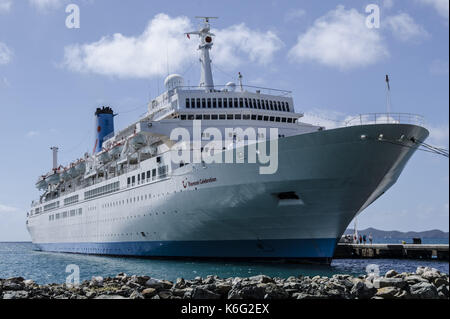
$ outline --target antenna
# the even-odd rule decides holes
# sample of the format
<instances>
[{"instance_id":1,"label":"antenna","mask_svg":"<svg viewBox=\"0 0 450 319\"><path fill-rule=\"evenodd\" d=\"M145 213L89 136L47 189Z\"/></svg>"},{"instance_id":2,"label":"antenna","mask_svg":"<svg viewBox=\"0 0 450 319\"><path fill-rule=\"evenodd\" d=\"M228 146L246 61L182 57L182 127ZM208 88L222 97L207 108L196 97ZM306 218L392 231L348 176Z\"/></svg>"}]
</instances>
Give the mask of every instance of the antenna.
<instances>
[{"instance_id":1,"label":"antenna","mask_svg":"<svg viewBox=\"0 0 450 319\"><path fill-rule=\"evenodd\" d=\"M239 85L240 83L241 92L243 92L243 88L242 79L243 77L240 71L238 74Z\"/></svg>"},{"instance_id":2,"label":"antenna","mask_svg":"<svg viewBox=\"0 0 450 319\"><path fill-rule=\"evenodd\" d=\"M218 17L213 17L199 16L194 17L197 19L202 19L206 22L204 23L209 23L209 20L212 19L218 19Z\"/></svg>"}]
</instances>

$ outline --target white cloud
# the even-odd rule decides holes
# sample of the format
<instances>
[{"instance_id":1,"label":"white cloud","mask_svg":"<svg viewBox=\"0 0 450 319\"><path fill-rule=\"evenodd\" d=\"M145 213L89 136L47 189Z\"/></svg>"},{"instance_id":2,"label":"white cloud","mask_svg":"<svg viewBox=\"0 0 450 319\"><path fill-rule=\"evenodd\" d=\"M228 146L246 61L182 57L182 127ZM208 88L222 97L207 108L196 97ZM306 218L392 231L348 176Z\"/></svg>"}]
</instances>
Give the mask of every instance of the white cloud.
<instances>
[{"instance_id":1,"label":"white cloud","mask_svg":"<svg viewBox=\"0 0 450 319\"><path fill-rule=\"evenodd\" d=\"M37 9L44 10L50 9L59 8L65 0L29 0L30 4L37 8Z\"/></svg>"},{"instance_id":2,"label":"white cloud","mask_svg":"<svg viewBox=\"0 0 450 319\"><path fill-rule=\"evenodd\" d=\"M9 12L11 10L12 4L12 0L0 0L0 13L7 12Z\"/></svg>"},{"instance_id":3,"label":"white cloud","mask_svg":"<svg viewBox=\"0 0 450 319\"><path fill-rule=\"evenodd\" d=\"M449 0L416 0L423 4L428 5L433 7L437 13L448 20L449 18Z\"/></svg>"},{"instance_id":4,"label":"white cloud","mask_svg":"<svg viewBox=\"0 0 450 319\"><path fill-rule=\"evenodd\" d=\"M142 78L165 75L168 63L171 71L180 70L187 62L197 58L198 50L198 43L196 35L189 41L183 33L195 29L188 17L178 17L172 18L165 14L158 14L151 20L143 33L138 36L127 36L117 33L112 36L102 37L99 41L86 44L76 44L66 47L63 65L72 71L116 76L126 78ZM274 33L270 31L263 33L249 29L243 23L226 29L212 31L217 35L213 49L212 58L214 63L235 67L247 60L262 64L269 63L272 59L275 52L281 47L282 43Z\"/></svg>"},{"instance_id":5,"label":"white cloud","mask_svg":"<svg viewBox=\"0 0 450 319\"><path fill-rule=\"evenodd\" d=\"M437 59L431 62L430 69L431 74L438 75L448 75L449 73L449 61L439 60L441 59Z\"/></svg>"},{"instance_id":6,"label":"white cloud","mask_svg":"<svg viewBox=\"0 0 450 319\"><path fill-rule=\"evenodd\" d=\"M18 211L19 210L15 207L5 205L1 204L0 205L0 213L9 213Z\"/></svg>"},{"instance_id":7,"label":"white cloud","mask_svg":"<svg viewBox=\"0 0 450 319\"><path fill-rule=\"evenodd\" d=\"M285 21L289 22L290 21L297 20L305 16L306 12L304 9L293 9L291 10L285 14Z\"/></svg>"},{"instance_id":8,"label":"white cloud","mask_svg":"<svg viewBox=\"0 0 450 319\"><path fill-rule=\"evenodd\" d=\"M214 53L213 60L220 65L231 67L236 67L249 60L252 62L265 65L272 61L274 54L283 47L283 43L273 31L262 32L249 29L244 23L221 30L212 30L217 35Z\"/></svg>"},{"instance_id":9,"label":"white cloud","mask_svg":"<svg viewBox=\"0 0 450 319\"><path fill-rule=\"evenodd\" d=\"M1 42L0 43L0 65L4 64L8 64L11 61L13 54L12 50L5 44Z\"/></svg>"},{"instance_id":10,"label":"white cloud","mask_svg":"<svg viewBox=\"0 0 450 319\"><path fill-rule=\"evenodd\" d=\"M400 13L393 16L388 16L385 21L388 28L390 29L394 36L402 41L406 41L417 40L429 36L428 32L421 26L415 23L414 19L406 13Z\"/></svg>"},{"instance_id":11,"label":"white cloud","mask_svg":"<svg viewBox=\"0 0 450 319\"><path fill-rule=\"evenodd\" d=\"M37 131L29 131L28 133L27 131L26 137L28 138L32 138L39 135L39 132Z\"/></svg>"},{"instance_id":12,"label":"white cloud","mask_svg":"<svg viewBox=\"0 0 450 319\"><path fill-rule=\"evenodd\" d=\"M347 10L342 6L338 6L336 9L317 19L312 26L304 33L299 36L297 43L289 52L289 56L292 61L298 62L313 61L324 65L341 69L348 69L370 65L389 55L388 51L382 38L377 30L367 28L366 23L366 16L353 9Z\"/></svg>"}]
</instances>

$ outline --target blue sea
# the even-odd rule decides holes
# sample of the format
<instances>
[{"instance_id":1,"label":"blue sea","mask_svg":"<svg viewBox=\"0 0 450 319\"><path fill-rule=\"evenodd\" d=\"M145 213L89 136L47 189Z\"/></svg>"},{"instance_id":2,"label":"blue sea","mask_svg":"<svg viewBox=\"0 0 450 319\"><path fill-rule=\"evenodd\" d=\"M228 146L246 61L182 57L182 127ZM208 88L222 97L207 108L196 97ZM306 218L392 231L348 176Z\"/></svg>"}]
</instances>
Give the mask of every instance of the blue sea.
<instances>
[{"instance_id":1,"label":"blue sea","mask_svg":"<svg viewBox=\"0 0 450 319\"><path fill-rule=\"evenodd\" d=\"M31 279L40 284L59 283L64 283L68 274L65 268L69 265L77 265L80 270L80 280L87 280L95 276L107 277L116 275L121 272L131 275L146 275L154 278L165 279L173 281L180 277L187 279L192 279L198 276L217 275L222 278L235 277L246 277L261 274L276 277L286 278L290 276L306 275L311 276L330 276L334 274L345 274L358 275L365 274L366 267L370 264L377 264L382 274L390 269L394 269L399 272L414 272L418 266L428 266L436 268L442 272L449 273L449 263L437 261L375 259L371 260L353 259L335 259L330 266L316 265L291 264L276 262L252 262L218 261L172 260L160 260L96 256L53 253L35 251L32 243L0 243L0 278L20 277ZM440 240L422 241L426 243L448 243L448 240Z\"/></svg>"}]
</instances>

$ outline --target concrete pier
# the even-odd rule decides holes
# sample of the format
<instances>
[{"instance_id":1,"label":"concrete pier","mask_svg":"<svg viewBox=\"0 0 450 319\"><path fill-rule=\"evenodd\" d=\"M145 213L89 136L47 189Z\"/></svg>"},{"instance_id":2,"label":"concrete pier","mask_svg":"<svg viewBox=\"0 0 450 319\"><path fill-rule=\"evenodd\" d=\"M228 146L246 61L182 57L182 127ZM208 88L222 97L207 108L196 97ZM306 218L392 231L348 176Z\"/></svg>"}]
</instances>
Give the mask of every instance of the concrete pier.
<instances>
[{"instance_id":1,"label":"concrete pier","mask_svg":"<svg viewBox=\"0 0 450 319\"><path fill-rule=\"evenodd\" d=\"M415 259L438 260L449 260L449 244L361 244L339 243L336 248L334 258L338 259L349 258L378 258L401 259Z\"/></svg>"}]
</instances>

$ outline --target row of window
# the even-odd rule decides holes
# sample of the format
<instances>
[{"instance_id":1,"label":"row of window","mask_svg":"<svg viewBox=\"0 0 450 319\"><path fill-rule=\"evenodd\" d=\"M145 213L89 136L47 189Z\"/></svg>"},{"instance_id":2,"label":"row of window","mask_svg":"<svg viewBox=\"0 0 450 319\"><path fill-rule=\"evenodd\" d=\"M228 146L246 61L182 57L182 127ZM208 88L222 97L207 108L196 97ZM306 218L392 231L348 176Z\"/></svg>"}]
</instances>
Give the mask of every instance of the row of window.
<instances>
[{"instance_id":1,"label":"row of window","mask_svg":"<svg viewBox=\"0 0 450 319\"><path fill-rule=\"evenodd\" d=\"M57 213L55 214L49 215L49 221L59 220L59 219L71 217L80 216L82 215L82 208L78 208L80 209L74 209L69 211L65 211L61 213Z\"/></svg>"},{"instance_id":2,"label":"row of window","mask_svg":"<svg viewBox=\"0 0 450 319\"><path fill-rule=\"evenodd\" d=\"M143 172L135 176L131 176L127 178L127 187L133 186L142 184L147 183L151 181L154 181L157 177L159 178L163 178L167 177L168 171L168 165L164 165L166 166L161 166L156 169L146 171L148 172ZM158 176L157 173L157 169L158 171Z\"/></svg>"},{"instance_id":3,"label":"row of window","mask_svg":"<svg viewBox=\"0 0 450 319\"><path fill-rule=\"evenodd\" d=\"M77 195L73 196L72 196L68 198L64 199L64 204L65 206L73 204L78 202L79 200L79 196Z\"/></svg>"},{"instance_id":4,"label":"row of window","mask_svg":"<svg viewBox=\"0 0 450 319\"><path fill-rule=\"evenodd\" d=\"M119 190L119 182L116 182L93 189L89 191L85 192L84 197L85 195L85 200L87 200L104 195L114 192Z\"/></svg>"},{"instance_id":5,"label":"row of window","mask_svg":"<svg viewBox=\"0 0 450 319\"><path fill-rule=\"evenodd\" d=\"M247 108L290 112L290 107L288 102L282 101L265 100L261 99L243 98L201 98L186 98L186 108Z\"/></svg>"},{"instance_id":6,"label":"row of window","mask_svg":"<svg viewBox=\"0 0 450 319\"><path fill-rule=\"evenodd\" d=\"M248 120L267 121L283 123L297 123L298 118L290 118L273 116L269 116L250 114L187 114L183 114L179 116L181 120Z\"/></svg>"},{"instance_id":7,"label":"row of window","mask_svg":"<svg viewBox=\"0 0 450 319\"><path fill-rule=\"evenodd\" d=\"M46 212L54 209L59 208L60 202L58 201L56 202L54 202L50 204L45 205L44 207L44 211Z\"/></svg>"}]
</instances>

